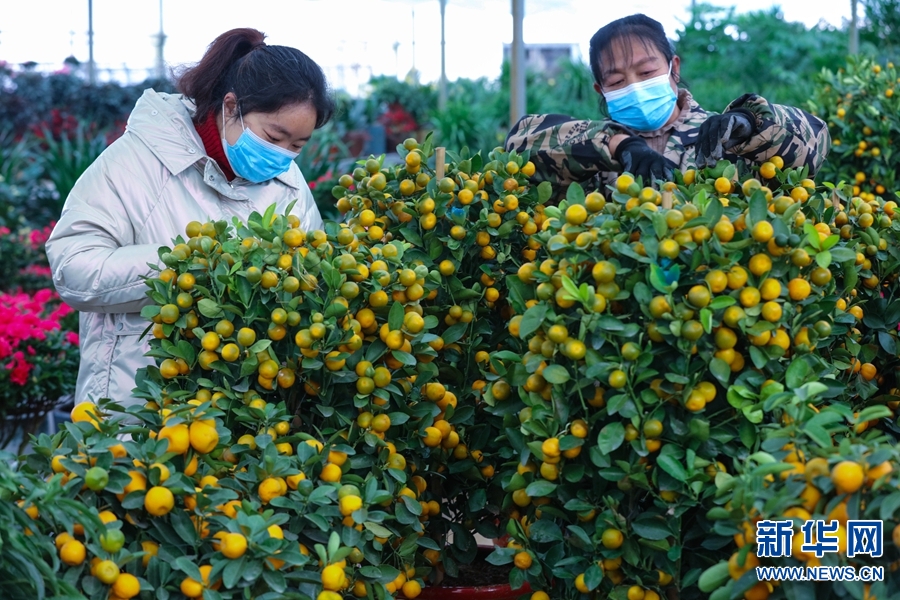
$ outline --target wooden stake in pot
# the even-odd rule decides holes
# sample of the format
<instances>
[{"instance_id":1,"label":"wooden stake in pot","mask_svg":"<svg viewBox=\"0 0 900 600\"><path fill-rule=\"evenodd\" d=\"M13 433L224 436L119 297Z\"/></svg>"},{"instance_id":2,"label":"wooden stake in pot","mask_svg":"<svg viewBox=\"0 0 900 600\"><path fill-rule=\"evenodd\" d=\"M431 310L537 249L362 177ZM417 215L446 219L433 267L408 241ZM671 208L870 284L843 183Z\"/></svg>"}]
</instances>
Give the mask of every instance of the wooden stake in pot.
<instances>
[{"instance_id":1,"label":"wooden stake in pot","mask_svg":"<svg viewBox=\"0 0 900 600\"><path fill-rule=\"evenodd\" d=\"M435 176L437 180L444 178L445 170L446 155L446 151L445 147L436 147L435 150Z\"/></svg>"},{"instance_id":2,"label":"wooden stake in pot","mask_svg":"<svg viewBox=\"0 0 900 600\"><path fill-rule=\"evenodd\" d=\"M664 190L661 195L661 207L667 210L673 208L673 192L668 190Z\"/></svg>"}]
</instances>

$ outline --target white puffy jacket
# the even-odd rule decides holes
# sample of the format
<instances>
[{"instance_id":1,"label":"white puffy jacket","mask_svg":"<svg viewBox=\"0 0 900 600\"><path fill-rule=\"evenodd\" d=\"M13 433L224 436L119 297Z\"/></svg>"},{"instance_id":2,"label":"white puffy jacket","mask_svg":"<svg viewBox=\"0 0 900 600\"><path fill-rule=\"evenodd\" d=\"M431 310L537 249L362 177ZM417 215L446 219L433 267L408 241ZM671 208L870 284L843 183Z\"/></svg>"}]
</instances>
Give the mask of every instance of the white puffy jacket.
<instances>
[{"instance_id":1,"label":"white puffy jacket","mask_svg":"<svg viewBox=\"0 0 900 600\"><path fill-rule=\"evenodd\" d=\"M125 405L134 404L131 395L137 370L153 361L143 355L149 350L148 339L139 337L149 323L140 317L140 308L151 303L143 277L154 273L149 264L158 264L158 247L172 245L172 239L183 232L188 221L229 220L236 216L245 221L252 211L262 213L274 202L282 215L291 201L298 200L293 210L305 230L322 229L323 223L308 185L295 163L288 172L268 182L253 184L239 177L229 183L216 163L206 155L202 141L191 121L195 106L183 96L146 90L129 117L125 134L108 147L78 180L68 198L46 247L56 289L64 301L80 312L80 342L81 358L75 402L109 397Z\"/></svg>"}]
</instances>

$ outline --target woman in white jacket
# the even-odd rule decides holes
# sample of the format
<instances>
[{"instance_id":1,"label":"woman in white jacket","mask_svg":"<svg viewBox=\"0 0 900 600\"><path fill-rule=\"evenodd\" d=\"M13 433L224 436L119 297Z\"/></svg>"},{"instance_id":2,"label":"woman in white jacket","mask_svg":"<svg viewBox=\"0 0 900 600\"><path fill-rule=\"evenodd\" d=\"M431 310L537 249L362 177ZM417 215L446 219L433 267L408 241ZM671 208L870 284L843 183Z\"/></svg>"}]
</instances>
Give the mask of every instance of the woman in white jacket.
<instances>
[{"instance_id":1,"label":"woman in white jacket","mask_svg":"<svg viewBox=\"0 0 900 600\"><path fill-rule=\"evenodd\" d=\"M184 72L178 80L179 95L145 91L130 116L125 134L106 149L76 183L46 246L56 288L62 299L80 312L81 359L75 402L111 398L125 405L131 404L136 370L153 362L143 354L150 348L141 334L149 324L139 315L141 308L150 303L143 278L154 273L149 265L158 263L158 247L170 244L190 221L246 219L253 210L261 213L274 202L281 213L296 199L294 210L305 230L321 229L323 224L306 181L293 160L316 128L328 122L335 108L321 67L297 49L264 44L265 35L254 29L233 29L216 38L198 64Z\"/></svg>"}]
</instances>

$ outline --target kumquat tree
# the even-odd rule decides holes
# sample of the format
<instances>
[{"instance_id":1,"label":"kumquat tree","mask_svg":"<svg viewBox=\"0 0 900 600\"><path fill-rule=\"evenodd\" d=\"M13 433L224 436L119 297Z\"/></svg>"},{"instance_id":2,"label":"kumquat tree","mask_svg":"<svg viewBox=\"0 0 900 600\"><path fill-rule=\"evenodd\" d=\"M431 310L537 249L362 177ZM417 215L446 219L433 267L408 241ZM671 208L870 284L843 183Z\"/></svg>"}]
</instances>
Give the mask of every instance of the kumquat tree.
<instances>
[{"instance_id":1,"label":"kumquat tree","mask_svg":"<svg viewBox=\"0 0 900 600\"><path fill-rule=\"evenodd\" d=\"M897 325L900 318L897 202L887 190L864 197L842 180L817 185L804 170L786 169L777 155L750 172L727 162L682 174L656 188L625 174L607 191L571 186L557 200L549 184L533 185L530 157L502 151L449 153L446 162L428 138L399 145L401 164L387 167L381 158L362 160L332 191L343 218L319 231L302 231L297 218L268 211L243 222L191 222L171 246L160 250L158 272L146 282L152 303L143 310L155 365L138 372L137 405L117 399L79 404L62 432L38 436L21 470L29 485L1 473L5 529L25 532L0 548L3 575L32 582L38 597L78 593L94 599L160 598L255 599L415 598L477 560L506 567L515 596L533 600L703 598L888 598L900 593L900 524ZM885 566L883 581L822 584L760 581L753 566ZM757 557L758 523L786 520L793 536L781 557ZM834 520L838 552L819 556L802 548L804 522ZM846 552L857 520L883 520L881 555ZM44 574L11 557L26 555L53 568ZM478 539L495 540L489 556L478 558Z\"/></svg>"}]
</instances>

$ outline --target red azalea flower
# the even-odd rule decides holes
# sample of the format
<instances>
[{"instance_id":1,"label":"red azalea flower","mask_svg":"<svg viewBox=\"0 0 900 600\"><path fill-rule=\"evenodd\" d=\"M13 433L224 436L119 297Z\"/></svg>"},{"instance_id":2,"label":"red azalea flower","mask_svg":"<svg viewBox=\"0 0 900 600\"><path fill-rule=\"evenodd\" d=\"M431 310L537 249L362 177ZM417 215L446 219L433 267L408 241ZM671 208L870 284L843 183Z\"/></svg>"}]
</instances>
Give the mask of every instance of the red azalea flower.
<instances>
[{"instance_id":1,"label":"red azalea flower","mask_svg":"<svg viewBox=\"0 0 900 600\"><path fill-rule=\"evenodd\" d=\"M30 372L33 366L25 360L24 355L20 350L13 355L13 361L6 366L10 371L10 380L17 385L23 386L27 383Z\"/></svg>"}]
</instances>

